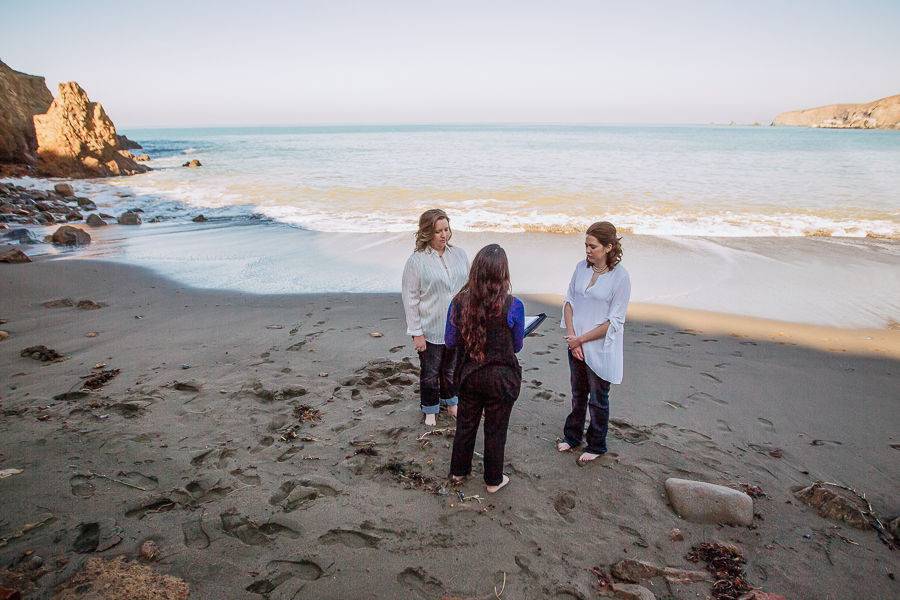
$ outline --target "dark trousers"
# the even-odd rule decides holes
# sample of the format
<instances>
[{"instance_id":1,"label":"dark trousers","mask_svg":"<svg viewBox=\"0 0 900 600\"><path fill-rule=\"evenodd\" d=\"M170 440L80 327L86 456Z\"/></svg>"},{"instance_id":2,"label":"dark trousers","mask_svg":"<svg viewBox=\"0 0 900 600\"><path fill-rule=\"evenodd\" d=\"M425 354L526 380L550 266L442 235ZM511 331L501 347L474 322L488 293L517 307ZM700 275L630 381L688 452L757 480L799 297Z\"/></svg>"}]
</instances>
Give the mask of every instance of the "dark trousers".
<instances>
[{"instance_id":1,"label":"dark trousers","mask_svg":"<svg viewBox=\"0 0 900 600\"><path fill-rule=\"evenodd\" d=\"M433 409L439 406L441 399L448 399L456 396L456 391L454 385L454 372L456 361L456 354L455 349L448 349L445 345L426 342L426 350L419 353L420 363L420 395L422 409L429 407Z\"/></svg>"},{"instance_id":2,"label":"dark trousers","mask_svg":"<svg viewBox=\"0 0 900 600\"><path fill-rule=\"evenodd\" d=\"M572 447L579 446L582 442L586 416L586 412L590 412L590 421L587 433L587 453L602 454L607 452L606 440L609 420L609 399L610 383L597 376L584 361L576 359L570 351L568 355L569 359L572 396L572 410L566 420L564 430L564 440Z\"/></svg>"},{"instance_id":3,"label":"dark trousers","mask_svg":"<svg viewBox=\"0 0 900 600\"><path fill-rule=\"evenodd\" d=\"M501 397L494 395L485 395L472 387L464 384L459 391L459 406L451 462L451 476L468 476L471 472L473 455L479 424L484 413L484 480L487 485L499 485L502 481L505 446L510 415L515 398Z\"/></svg>"}]
</instances>

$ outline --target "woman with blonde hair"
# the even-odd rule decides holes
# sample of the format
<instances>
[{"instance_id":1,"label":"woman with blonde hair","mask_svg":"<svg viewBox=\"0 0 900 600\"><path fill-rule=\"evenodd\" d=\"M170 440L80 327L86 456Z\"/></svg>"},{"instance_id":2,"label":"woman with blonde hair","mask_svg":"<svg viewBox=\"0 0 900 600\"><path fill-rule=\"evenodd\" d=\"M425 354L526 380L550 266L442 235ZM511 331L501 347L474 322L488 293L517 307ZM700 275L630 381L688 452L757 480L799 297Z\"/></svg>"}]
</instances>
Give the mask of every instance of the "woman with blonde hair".
<instances>
[{"instance_id":1,"label":"woman with blonde hair","mask_svg":"<svg viewBox=\"0 0 900 600\"><path fill-rule=\"evenodd\" d=\"M620 263L623 252L615 226L608 222L596 222L588 228L585 238L586 258L576 265L566 294L561 325L566 331L572 393L572 409L565 422L563 439L558 442L557 449L561 452L569 451L582 444L586 412L590 412L590 421L586 437L587 447L578 460L582 464L593 460L607 452L606 440L609 420L609 393L611 384L620 384L623 376L623 340L625 319L631 291L630 276Z\"/></svg>"},{"instance_id":2,"label":"woman with blonde hair","mask_svg":"<svg viewBox=\"0 0 900 600\"><path fill-rule=\"evenodd\" d=\"M420 358L420 402L426 425L434 427L441 403L446 405L451 416L456 417L458 403L454 381L455 351L446 349L444 337L447 311L451 301L467 280L469 264L465 251L450 244L452 233L447 215L442 209L429 209L420 216L414 251L407 261L402 278L402 296L407 322L407 331Z\"/></svg>"}]
</instances>

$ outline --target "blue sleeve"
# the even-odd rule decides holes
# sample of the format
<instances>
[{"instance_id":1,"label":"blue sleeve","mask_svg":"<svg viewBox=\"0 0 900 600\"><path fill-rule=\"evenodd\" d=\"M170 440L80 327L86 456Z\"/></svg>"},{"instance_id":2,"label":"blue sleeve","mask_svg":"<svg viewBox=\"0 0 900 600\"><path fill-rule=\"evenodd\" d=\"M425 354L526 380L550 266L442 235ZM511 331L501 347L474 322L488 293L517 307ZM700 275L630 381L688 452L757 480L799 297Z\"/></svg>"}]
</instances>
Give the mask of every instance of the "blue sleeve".
<instances>
[{"instance_id":1,"label":"blue sleeve","mask_svg":"<svg viewBox=\"0 0 900 600\"><path fill-rule=\"evenodd\" d=\"M459 333L455 323L455 318L456 314L455 307L455 302L451 302L448 311L445 329L445 344L447 348L453 348L457 346Z\"/></svg>"},{"instance_id":2,"label":"blue sleeve","mask_svg":"<svg viewBox=\"0 0 900 600\"><path fill-rule=\"evenodd\" d=\"M507 322L513 333L514 350L517 354L523 348L524 344L525 314L524 304L518 298L513 297L507 316Z\"/></svg>"}]
</instances>

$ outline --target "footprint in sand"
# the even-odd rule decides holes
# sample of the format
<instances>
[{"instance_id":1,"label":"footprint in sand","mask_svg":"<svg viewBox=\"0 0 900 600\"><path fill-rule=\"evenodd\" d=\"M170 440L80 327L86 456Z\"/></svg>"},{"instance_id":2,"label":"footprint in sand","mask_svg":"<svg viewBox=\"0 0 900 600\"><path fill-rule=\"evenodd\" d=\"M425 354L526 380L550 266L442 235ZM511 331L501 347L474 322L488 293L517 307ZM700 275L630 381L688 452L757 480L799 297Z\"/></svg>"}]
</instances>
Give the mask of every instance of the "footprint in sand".
<instances>
[{"instance_id":1,"label":"footprint in sand","mask_svg":"<svg viewBox=\"0 0 900 600\"><path fill-rule=\"evenodd\" d=\"M534 355L540 355L538 356L546 355L550 354L550 351L535 351L531 353Z\"/></svg>"},{"instance_id":2,"label":"footprint in sand","mask_svg":"<svg viewBox=\"0 0 900 600\"><path fill-rule=\"evenodd\" d=\"M699 391L691 394L686 398L691 400L708 401L713 402L720 405L728 405L729 402L714 396L708 393Z\"/></svg>"},{"instance_id":3,"label":"footprint in sand","mask_svg":"<svg viewBox=\"0 0 900 600\"><path fill-rule=\"evenodd\" d=\"M774 432L775 430L773 422L767 419L758 417L757 419L767 430L772 431Z\"/></svg>"},{"instance_id":4,"label":"footprint in sand","mask_svg":"<svg viewBox=\"0 0 900 600\"><path fill-rule=\"evenodd\" d=\"M428 574L421 568L407 568L397 576L397 581L413 591L420 597L430 599L438 598L443 594L443 586L441 582Z\"/></svg>"},{"instance_id":5,"label":"footprint in sand","mask_svg":"<svg viewBox=\"0 0 900 600\"><path fill-rule=\"evenodd\" d=\"M295 578L307 581L313 581L319 579L325 571L316 563L308 560L273 560L268 563L266 568L267 572L265 577L255 581L245 588L247 591L262 595L267 595L286 582Z\"/></svg>"},{"instance_id":6,"label":"footprint in sand","mask_svg":"<svg viewBox=\"0 0 900 600\"><path fill-rule=\"evenodd\" d=\"M531 399L536 402L543 400L548 400L552 398L552 392L546 390L535 393Z\"/></svg>"},{"instance_id":7,"label":"footprint in sand","mask_svg":"<svg viewBox=\"0 0 900 600\"><path fill-rule=\"evenodd\" d=\"M705 372L701 372L701 375L714 381L718 383L722 383L722 380L718 377L709 373Z\"/></svg>"},{"instance_id":8,"label":"footprint in sand","mask_svg":"<svg viewBox=\"0 0 900 600\"><path fill-rule=\"evenodd\" d=\"M716 421L718 431L729 432L733 431L728 422L720 419Z\"/></svg>"},{"instance_id":9,"label":"footprint in sand","mask_svg":"<svg viewBox=\"0 0 900 600\"><path fill-rule=\"evenodd\" d=\"M276 523L270 522L259 525L246 516L231 510L220 514L222 530L228 535L237 539L246 545L257 546L268 545L274 536L285 535L292 538L299 538L300 534L289 527Z\"/></svg>"},{"instance_id":10,"label":"footprint in sand","mask_svg":"<svg viewBox=\"0 0 900 600\"><path fill-rule=\"evenodd\" d=\"M389 352L392 353L396 353L400 351L406 347L403 345L399 345L394 347L390 348Z\"/></svg>"},{"instance_id":11,"label":"footprint in sand","mask_svg":"<svg viewBox=\"0 0 900 600\"><path fill-rule=\"evenodd\" d=\"M573 522L574 520L570 515L576 505L576 495L572 492L562 492L556 496L553 505L556 512L568 522Z\"/></svg>"},{"instance_id":12,"label":"footprint in sand","mask_svg":"<svg viewBox=\"0 0 900 600\"><path fill-rule=\"evenodd\" d=\"M377 548L381 541L380 537L374 536L360 531L345 529L332 529L318 538L318 541L323 544L330 545L339 544L351 548Z\"/></svg>"},{"instance_id":13,"label":"footprint in sand","mask_svg":"<svg viewBox=\"0 0 900 600\"><path fill-rule=\"evenodd\" d=\"M95 487L91 480L91 476L87 475L76 475L70 478L70 486L72 495L82 498L89 498L93 496L95 491Z\"/></svg>"},{"instance_id":14,"label":"footprint in sand","mask_svg":"<svg viewBox=\"0 0 900 600\"><path fill-rule=\"evenodd\" d=\"M204 549L210 546L210 539L204 528L201 517L183 522L181 526L185 546L198 549Z\"/></svg>"},{"instance_id":15,"label":"footprint in sand","mask_svg":"<svg viewBox=\"0 0 900 600\"><path fill-rule=\"evenodd\" d=\"M686 364L673 361L665 361L669 364L677 367L684 368L691 368L691 365Z\"/></svg>"}]
</instances>

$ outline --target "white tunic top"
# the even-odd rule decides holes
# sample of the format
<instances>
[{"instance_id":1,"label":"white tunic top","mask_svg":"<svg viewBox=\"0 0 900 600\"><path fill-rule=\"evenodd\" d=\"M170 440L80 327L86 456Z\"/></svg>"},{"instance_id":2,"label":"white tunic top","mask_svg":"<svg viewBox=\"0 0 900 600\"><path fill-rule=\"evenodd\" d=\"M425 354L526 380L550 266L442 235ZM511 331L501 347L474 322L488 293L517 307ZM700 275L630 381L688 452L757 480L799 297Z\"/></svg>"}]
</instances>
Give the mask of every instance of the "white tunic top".
<instances>
[{"instance_id":1,"label":"white tunic top","mask_svg":"<svg viewBox=\"0 0 900 600\"><path fill-rule=\"evenodd\" d=\"M597 376L614 384L620 384L623 377L623 361L624 350L623 339L625 319L631 291L630 278L627 272L620 263L613 270L599 276L593 286L588 288L594 272L584 259L576 266L567 291L565 301L572 306L575 334L579 336L609 320L610 326L604 338L584 343L582 347L586 363ZM566 328L564 313L560 326Z\"/></svg>"},{"instance_id":2,"label":"white tunic top","mask_svg":"<svg viewBox=\"0 0 900 600\"><path fill-rule=\"evenodd\" d=\"M423 335L428 342L435 344L444 344L444 339L447 313L451 301L468 279L469 262L464 250L455 246L447 246L442 257L429 246L421 252L413 252L406 264L402 278L402 296L407 322L407 334L411 336Z\"/></svg>"}]
</instances>

